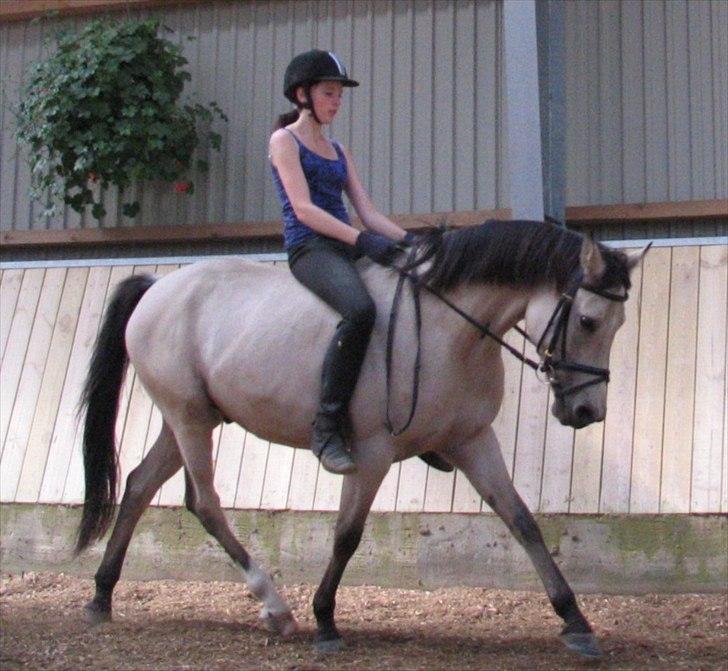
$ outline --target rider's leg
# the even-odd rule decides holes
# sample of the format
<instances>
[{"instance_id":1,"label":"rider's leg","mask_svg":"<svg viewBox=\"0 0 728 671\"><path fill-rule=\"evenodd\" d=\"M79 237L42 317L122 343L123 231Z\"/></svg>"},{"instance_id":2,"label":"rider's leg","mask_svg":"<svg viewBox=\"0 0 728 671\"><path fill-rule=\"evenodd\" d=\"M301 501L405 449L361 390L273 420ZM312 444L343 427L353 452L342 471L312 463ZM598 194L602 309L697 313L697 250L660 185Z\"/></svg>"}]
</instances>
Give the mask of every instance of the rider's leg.
<instances>
[{"instance_id":1,"label":"rider's leg","mask_svg":"<svg viewBox=\"0 0 728 671\"><path fill-rule=\"evenodd\" d=\"M316 239L307 242L291 254L291 270L297 279L342 316L327 350L323 364L319 411L316 416L311 449L327 470L336 473L351 473L357 468L347 449L345 437L348 405L354 391L376 317L376 308L354 264L353 252L345 244L323 239Z\"/></svg>"}]
</instances>

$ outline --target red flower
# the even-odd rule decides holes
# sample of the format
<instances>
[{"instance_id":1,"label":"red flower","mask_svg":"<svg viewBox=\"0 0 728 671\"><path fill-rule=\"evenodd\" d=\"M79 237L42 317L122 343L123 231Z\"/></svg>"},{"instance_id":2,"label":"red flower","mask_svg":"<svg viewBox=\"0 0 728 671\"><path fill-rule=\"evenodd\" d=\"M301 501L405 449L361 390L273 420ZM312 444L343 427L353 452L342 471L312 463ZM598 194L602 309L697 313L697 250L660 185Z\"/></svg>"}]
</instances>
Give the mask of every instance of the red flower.
<instances>
[{"instance_id":1,"label":"red flower","mask_svg":"<svg viewBox=\"0 0 728 671\"><path fill-rule=\"evenodd\" d=\"M175 192L180 193L185 193L189 191L191 187L191 183L188 181L179 181L174 183L174 188Z\"/></svg>"}]
</instances>

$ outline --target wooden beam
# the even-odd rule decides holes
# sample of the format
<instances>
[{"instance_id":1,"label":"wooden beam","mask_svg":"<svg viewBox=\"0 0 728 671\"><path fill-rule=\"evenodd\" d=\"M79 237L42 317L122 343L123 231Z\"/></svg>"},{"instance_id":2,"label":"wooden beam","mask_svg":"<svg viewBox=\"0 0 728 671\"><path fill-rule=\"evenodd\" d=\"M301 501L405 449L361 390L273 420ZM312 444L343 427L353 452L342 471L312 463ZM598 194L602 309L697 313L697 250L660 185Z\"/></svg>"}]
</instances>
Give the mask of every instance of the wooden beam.
<instances>
[{"instance_id":1,"label":"wooden beam","mask_svg":"<svg viewBox=\"0 0 728 671\"><path fill-rule=\"evenodd\" d=\"M210 0L1 0L0 5L0 23L25 20L34 18L54 12L61 16L68 15L93 14L118 11L147 9L187 4L199 4Z\"/></svg>"},{"instance_id":2,"label":"wooden beam","mask_svg":"<svg viewBox=\"0 0 728 671\"><path fill-rule=\"evenodd\" d=\"M8 231L0 232L0 245L4 248L22 248L48 246L81 247L121 244L157 244L220 240L238 240L281 237L281 223L276 220L269 221L178 226L154 226L50 230ZM728 218L728 199L721 200L567 207L567 222L572 225L590 226L605 223L619 223L648 221L658 223L684 220ZM405 229L414 230L442 224L457 228L476 225L488 219L508 219L511 215L510 209L499 209L438 213L393 215L392 219Z\"/></svg>"},{"instance_id":3,"label":"wooden beam","mask_svg":"<svg viewBox=\"0 0 728 671\"><path fill-rule=\"evenodd\" d=\"M655 222L681 220L728 218L728 199L664 202L629 204L621 204L590 206L577 206L567 207L567 221L582 225L602 223L622 223L628 221L651 221Z\"/></svg>"}]
</instances>

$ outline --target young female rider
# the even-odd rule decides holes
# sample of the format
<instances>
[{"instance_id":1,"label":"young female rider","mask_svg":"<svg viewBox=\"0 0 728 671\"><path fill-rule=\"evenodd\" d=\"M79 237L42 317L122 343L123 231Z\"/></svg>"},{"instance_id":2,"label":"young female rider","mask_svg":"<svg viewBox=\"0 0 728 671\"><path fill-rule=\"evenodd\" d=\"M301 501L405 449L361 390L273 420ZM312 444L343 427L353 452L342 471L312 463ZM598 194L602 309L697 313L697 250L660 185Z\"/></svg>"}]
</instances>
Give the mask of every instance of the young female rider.
<instances>
[{"instance_id":1,"label":"young female rider","mask_svg":"<svg viewBox=\"0 0 728 671\"><path fill-rule=\"evenodd\" d=\"M284 94L298 109L280 117L269 142L273 177L283 209L284 239L291 270L296 279L327 303L342 317L324 358L319 409L315 419L311 449L327 470L336 473L351 473L356 467L347 447L344 435L348 405L354 390L376 316L375 306L354 264L355 258L365 255L382 264L389 264L400 249L400 242L410 243L410 235L375 209L356 172L351 155L344 147L324 136L323 127L333 121L341 105L343 88L358 86L348 75L340 60L332 52L314 50L295 56L284 73ZM352 227L342 199L342 190L346 193L366 229L362 232Z\"/></svg>"}]
</instances>

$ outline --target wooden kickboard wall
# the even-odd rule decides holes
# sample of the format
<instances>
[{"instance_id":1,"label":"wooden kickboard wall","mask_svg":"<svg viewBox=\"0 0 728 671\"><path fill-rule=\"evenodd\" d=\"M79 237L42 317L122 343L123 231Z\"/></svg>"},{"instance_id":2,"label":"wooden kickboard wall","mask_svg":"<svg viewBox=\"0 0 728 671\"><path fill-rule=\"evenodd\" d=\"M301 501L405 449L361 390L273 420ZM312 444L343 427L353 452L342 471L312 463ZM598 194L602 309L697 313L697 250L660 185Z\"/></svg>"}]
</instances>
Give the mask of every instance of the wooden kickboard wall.
<instances>
[{"instance_id":1,"label":"wooden kickboard wall","mask_svg":"<svg viewBox=\"0 0 728 671\"><path fill-rule=\"evenodd\" d=\"M618 334L612 352L607 420L577 432L561 426L549 413L549 388L508 354L504 355L507 377L505 402L495 427L516 486L532 510L544 512L602 513L728 513L728 395L727 366L728 246L720 245L653 248L635 278L626 323ZM0 274L0 501L76 504L83 500L83 474L75 407L103 310L116 283L132 273L174 271L175 265L6 269ZM224 508L330 510L338 508L341 479L322 470L311 453L269 443L228 423L214 431L215 480ZM477 512L488 508L461 474L438 473L416 458L391 467L374 503L375 511ZM160 415L130 368L124 388L117 428L123 481L151 446L162 424ZM183 503L184 483L181 472L162 487L153 504L172 507ZM523 339L508 335L513 345L524 347Z\"/></svg>"}]
</instances>

